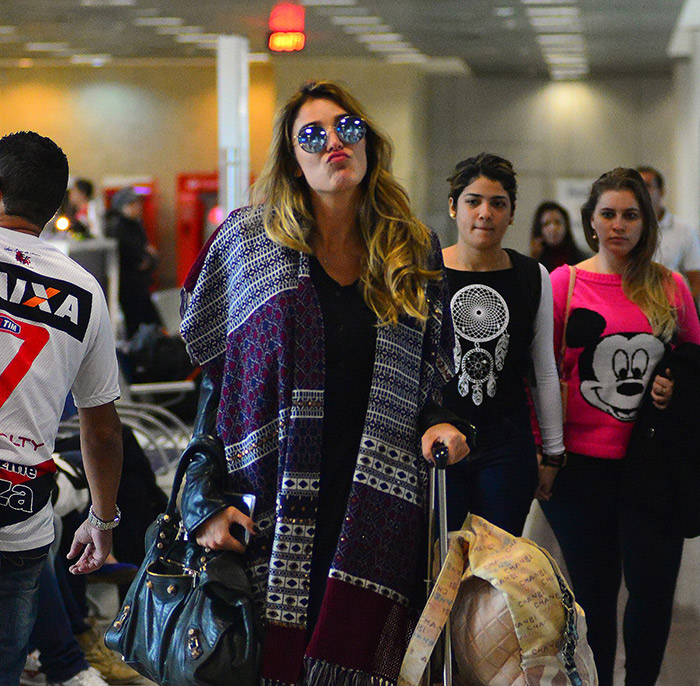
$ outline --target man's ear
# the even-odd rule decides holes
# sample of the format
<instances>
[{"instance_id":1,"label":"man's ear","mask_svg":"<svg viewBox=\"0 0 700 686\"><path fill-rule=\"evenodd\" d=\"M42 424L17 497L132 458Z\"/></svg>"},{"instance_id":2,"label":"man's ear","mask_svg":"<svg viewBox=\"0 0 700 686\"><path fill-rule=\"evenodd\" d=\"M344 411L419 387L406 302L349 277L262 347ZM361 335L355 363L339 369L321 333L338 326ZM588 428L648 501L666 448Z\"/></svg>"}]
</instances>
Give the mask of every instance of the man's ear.
<instances>
[{"instance_id":1,"label":"man's ear","mask_svg":"<svg viewBox=\"0 0 700 686\"><path fill-rule=\"evenodd\" d=\"M514 216L516 207L516 203L514 202L513 202L511 210L510 220L509 221L509 225L512 225L514 221Z\"/></svg>"},{"instance_id":2,"label":"man's ear","mask_svg":"<svg viewBox=\"0 0 700 686\"><path fill-rule=\"evenodd\" d=\"M448 197L449 209L449 214L453 219L456 218L456 210L454 206L454 201L452 197Z\"/></svg>"}]
</instances>

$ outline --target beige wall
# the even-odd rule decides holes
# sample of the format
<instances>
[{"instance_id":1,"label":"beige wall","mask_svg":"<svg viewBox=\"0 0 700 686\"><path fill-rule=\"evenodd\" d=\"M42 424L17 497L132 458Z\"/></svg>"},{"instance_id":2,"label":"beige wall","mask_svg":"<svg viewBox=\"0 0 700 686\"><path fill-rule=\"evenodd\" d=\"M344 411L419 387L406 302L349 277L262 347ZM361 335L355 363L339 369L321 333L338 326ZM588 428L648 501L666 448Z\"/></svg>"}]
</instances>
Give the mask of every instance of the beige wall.
<instances>
[{"instance_id":1,"label":"beige wall","mask_svg":"<svg viewBox=\"0 0 700 686\"><path fill-rule=\"evenodd\" d=\"M517 172L519 185L515 222L507 235L506 242L517 250L528 251L530 221L539 202L553 197L557 178L570 177L596 178L603 172L617 166L653 165L667 173L670 206L675 204L674 179L673 130L677 108L671 79L654 78L640 79L591 80L584 83L558 83L529 79L440 78L430 80L428 96L431 146L429 152L430 180L428 220L440 234L443 242L453 242L454 229L447 216L447 178L458 161L483 151L499 154L511 160Z\"/></svg>"},{"instance_id":2,"label":"beige wall","mask_svg":"<svg viewBox=\"0 0 700 686\"><path fill-rule=\"evenodd\" d=\"M670 78L595 80L582 84L560 84L528 79L489 79L427 75L415 67L355 59L310 60L299 56L284 56L266 64L251 64L251 170L259 173L268 149L274 110L306 79L331 78L345 83L395 143L395 173L408 190L417 213L439 232L444 243L451 243L454 233L446 212L446 178L458 160L486 149L511 158L518 172L520 185L516 220L507 238L511 246L526 251L530 219L538 202L553 194L557 177L594 177L613 166L652 163L667 173L671 208L679 204L674 189L673 133L678 105ZM161 286L174 284L174 208L175 178L178 173L215 170L217 163L215 67L203 66L0 69L0 133L29 127L54 138L66 149L73 173L97 181L112 175L147 175L158 179L160 196L159 230L162 259Z\"/></svg>"},{"instance_id":3,"label":"beige wall","mask_svg":"<svg viewBox=\"0 0 700 686\"><path fill-rule=\"evenodd\" d=\"M289 58L278 58L274 61L278 98L278 104L282 104L306 80L330 79L340 82L357 98L378 126L388 134L394 144L394 173L407 190L416 209L420 214L426 209L427 187L425 180L427 158L423 132L428 111L425 75L416 66L402 65L390 65L384 62L355 59L335 59L313 60L293 56Z\"/></svg>"},{"instance_id":4,"label":"beige wall","mask_svg":"<svg viewBox=\"0 0 700 686\"><path fill-rule=\"evenodd\" d=\"M56 140L68 155L72 176L90 178L99 188L106 177L153 177L158 183L158 247L161 254L160 286L173 285L175 277L175 198L176 176L182 172L216 171L218 158L216 74L214 63L204 66L70 68L66 67L0 70L0 134L22 129L35 130ZM252 64L251 69L251 170L258 174L269 145L272 115L275 106L273 74L269 65Z\"/></svg>"}]
</instances>

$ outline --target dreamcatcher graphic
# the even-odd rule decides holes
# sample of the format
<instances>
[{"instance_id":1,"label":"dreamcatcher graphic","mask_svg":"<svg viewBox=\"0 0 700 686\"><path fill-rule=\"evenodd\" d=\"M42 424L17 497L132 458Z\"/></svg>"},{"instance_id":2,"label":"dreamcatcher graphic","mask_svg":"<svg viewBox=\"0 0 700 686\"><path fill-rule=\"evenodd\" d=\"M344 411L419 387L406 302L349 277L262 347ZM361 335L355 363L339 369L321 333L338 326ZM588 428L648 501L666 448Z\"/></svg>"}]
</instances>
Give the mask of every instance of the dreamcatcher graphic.
<instances>
[{"instance_id":1,"label":"dreamcatcher graphic","mask_svg":"<svg viewBox=\"0 0 700 686\"><path fill-rule=\"evenodd\" d=\"M455 343L455 366L459 373L458 390L464 398L471 392L472 400L476 406L482 404L484 384L489 398L496 394L496 372L502 370L508 349L510 336L507 330L509 319L509 311L502 296L491 287L481 284L475 284L460 289L451 299L451 308L456 333L474 346L463 353L461 343L457 337ZM493 354L482 345L497 338Z\"/></svg>"}]
</instances>

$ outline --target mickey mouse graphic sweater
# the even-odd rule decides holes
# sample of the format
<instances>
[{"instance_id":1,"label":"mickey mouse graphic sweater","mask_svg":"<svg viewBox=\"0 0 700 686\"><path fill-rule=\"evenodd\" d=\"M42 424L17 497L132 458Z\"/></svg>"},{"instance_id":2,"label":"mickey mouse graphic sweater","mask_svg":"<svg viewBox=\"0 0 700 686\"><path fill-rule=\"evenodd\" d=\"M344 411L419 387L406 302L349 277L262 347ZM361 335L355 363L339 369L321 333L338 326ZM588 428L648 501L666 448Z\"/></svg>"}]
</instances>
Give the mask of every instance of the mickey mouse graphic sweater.
<instances>
[{"instance_id":1,"label":"mickey mouse graphic sweater","mask_svg":"<svg viewBox=\"0 0 700 686\"><path fill-rule=\"evenodd\" d=\"M592 273L578 268L576 274L566 330L566 347L560 367L562 377L568 386L568 404L564 427L564 442L568 451L602 458L619 459L624 457L640 403L653 371L664 354L665 348L663 341L653 335L648 319L639 307L624 295L621 275ZM675 305L678 309L678 324L672 345L688 341L700 344L700 325L691 294L680 274L673 273L676 286ZM554 347L556 357L560 357L565 313L571 266L564 265L551 272L554 307Z\"/></svg>"}]
</instances>

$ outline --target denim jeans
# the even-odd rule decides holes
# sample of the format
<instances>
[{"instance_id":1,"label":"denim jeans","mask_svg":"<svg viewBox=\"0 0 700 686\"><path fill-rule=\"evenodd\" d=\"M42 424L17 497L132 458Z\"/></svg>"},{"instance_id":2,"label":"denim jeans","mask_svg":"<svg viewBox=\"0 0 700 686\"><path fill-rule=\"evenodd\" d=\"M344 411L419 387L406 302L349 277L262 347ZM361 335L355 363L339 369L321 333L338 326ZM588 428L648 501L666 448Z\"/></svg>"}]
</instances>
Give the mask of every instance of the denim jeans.
<instances>
[{"instance_id":1,"label":"denim jeans","mask_svg":"<svg viewBox=\"0 0 700 686\"><path fill-rule=\"evenodd\" d=\"M66 681L89 667L83 652L74 635L88 630L89 626L83 621L67 586L66 590L69 595L65 596L58 577L65 574L62 566L56 566L50 557L41 574L37 616L31 636L30 643L31 649L38 648L40 652L42 669L49 682L61 682Z\"/></svg>"},{"instance_id":2,"label":"denim jeans","mask_svg":"<svg viewBox=\"0 0 700 686\"><path fill-rule=\"evenodd\" d=\"M49 545L40 548L21 552L10 552L0 551L0 686L17 686L26 660L28 640L36 617L40 574L46 561Z\"/></svg>"},{"instance_id":3,"label":"denim jeans","mask_svg":"<svg viewBox=\"0 0 700 686\"><path fill-rule=\"evenodd\" d=\"M535 444L531 427L529 409L525 408L490 423L477 425L477 447L473 454L446 469L448 526L451 531L458 530L469 513L476 514L516 536L521 535L538 484L538 471Z\"/></svg>"}]
</instances>

